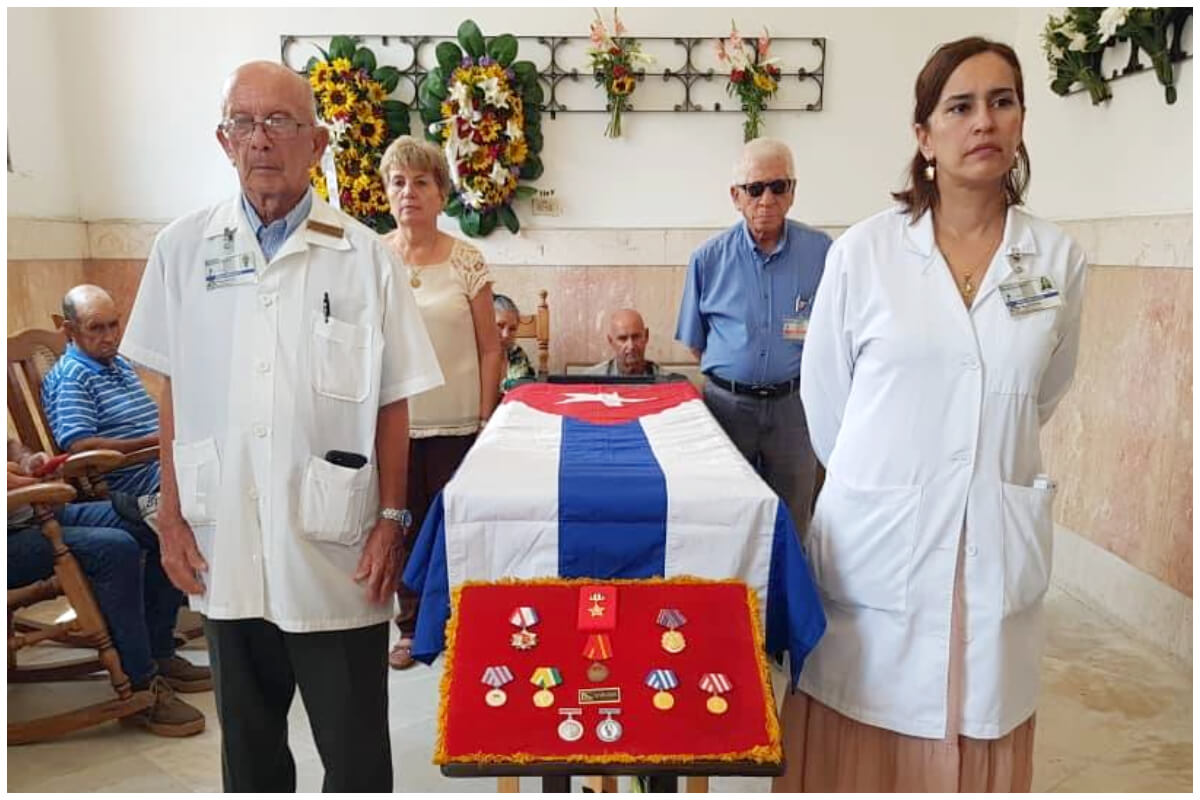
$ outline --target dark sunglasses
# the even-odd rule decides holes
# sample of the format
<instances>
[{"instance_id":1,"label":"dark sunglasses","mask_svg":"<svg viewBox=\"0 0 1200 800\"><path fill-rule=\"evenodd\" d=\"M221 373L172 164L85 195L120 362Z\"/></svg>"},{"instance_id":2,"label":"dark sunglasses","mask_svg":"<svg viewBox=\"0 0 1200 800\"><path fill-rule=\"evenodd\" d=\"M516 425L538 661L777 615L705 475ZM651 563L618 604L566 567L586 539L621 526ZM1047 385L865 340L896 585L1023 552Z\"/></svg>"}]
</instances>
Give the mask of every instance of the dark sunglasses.
<instances>
[{"instance_id":1,"label":"dark sunglasses","mask_svg":"<svg viewBox=\"0 0 1200 800\"><path fill-rule=\"evenodd\" d=\"M754 199L760 197L768 187L774 195L782 195L792 190L796 183L796 179L777 179L770 181L758 181L751 183L737 185Z\"/></svg>"}]
</instances>

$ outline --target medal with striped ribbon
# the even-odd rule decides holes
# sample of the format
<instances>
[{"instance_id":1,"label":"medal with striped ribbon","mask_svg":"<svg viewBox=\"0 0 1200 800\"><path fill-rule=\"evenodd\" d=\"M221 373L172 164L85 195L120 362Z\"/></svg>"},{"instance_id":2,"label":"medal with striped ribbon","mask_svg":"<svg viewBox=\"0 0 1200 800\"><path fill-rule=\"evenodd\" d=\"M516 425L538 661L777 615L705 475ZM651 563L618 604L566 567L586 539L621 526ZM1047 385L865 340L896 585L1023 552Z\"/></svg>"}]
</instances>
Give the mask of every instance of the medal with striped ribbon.
<instances>
[{"instance_id":1,"label":"medal with striped ribbon","mask_svg":"<svg viewBox=\"0 0 1200 800\"><path fill-rule=\"evenodd\" d=\"M722 673L706 673L701 678L699 686L701 690L711 694L706 703L706 707L709 712L716 715L724 714L728 709L728 703L721 695L732 690L732 684L726 675Z\"/></svg>"},{"instance_id":2,"label":"medal with striped ribbon","mask_svg":"<svg viewBox=\"0 0 1200 800\"><path fill-rule=\"evenodd\" d=\"M654 669L647 674L644 683L651 688L657 690L652 699L653 704L656 709L665 711L671 709L675 703L675 697L668 691L678 687L679 681L674 671L670 669Z\"/></svg>"},{"instance_id":3,"label":"medal with striped ribbon","mask_svg":"<svg viewBox=\"0 0 1200 800\"><path fill-rule=\"evenodd\" d=\"M686 624L687 619L678 609L666 608L659 611L656 623L669 629L662 634L661 643L662 647L666 652L674 654L682 652L686 647L686 641L682 633L676 629Z\"/></svg>"},{"instance_id":4,"label":"medal with striped ribbon","mask_svg":"<svg viewBox=\"0 0 1200 800\"><path fill-rule=\"evenodd\" d=\"M539 623L540 617L533 607L523 606L514 609L509 618L511 624L521 629L512 634L510 642L515 649L522 650L532 649L537 643L537 634L527 629Z\"/></svg>"},{"instance_id":5,"label":"medal with striped ribbon","mask_svg":"<svg viewBox=\"0 0 1200 800\"><path fill-rule=\"evenodd\" d=\"M485 701L489 707L498 707L504 705L507 700L507 694L500 688L515 678L507 666L500 665L498 666L490 666L485 669L481 682L493 688L485 694Z\"/></svg>"},{"instance_id":6,"label":"medal with striped ribbon","mask_svg":"<svg viewBox=\"0 0 1200 800\"><path fill-rule=\"evenodd\" d=\"M587 658L593 662L587 672L587 677L590 682L597 683L606 680L609 674L609 669L601 662L612 657L613 653L610 637L606 634L593 634L588 637L583 654Z\"/></svg>"},{"instance_id":7,"label":"medal with striped ribbon","mask_svg":"<svg viewBox=\"0 0 1200 800\"><path fill-rule=\"evenodd\" d=\"M562 684L563 680L560 671L554 667L537 667L529 680L532 684L539 687L539 691L534 694L533 699L534 704L542 709L554 704L555 698L550 689Z\"/></svg>"}]
</instances>

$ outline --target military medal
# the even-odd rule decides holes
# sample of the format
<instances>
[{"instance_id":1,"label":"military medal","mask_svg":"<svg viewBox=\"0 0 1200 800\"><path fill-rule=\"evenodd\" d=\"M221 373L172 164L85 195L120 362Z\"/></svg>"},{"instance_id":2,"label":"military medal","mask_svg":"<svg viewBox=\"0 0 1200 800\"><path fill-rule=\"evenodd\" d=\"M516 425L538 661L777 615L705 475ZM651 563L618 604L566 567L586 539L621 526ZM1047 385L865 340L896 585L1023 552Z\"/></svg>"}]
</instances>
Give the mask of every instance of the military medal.
<instances>
[{"instance_id":1,"label":"military medal","mask_svg":"<svg viewBox=\"0 0 1200 800\"><path fill-rule=\"evenodd\" d=\"M533 607L518 607L511 613L509 621L513 625L521 629L511 635L511 646L518 650L528 650L537 645L537 634L527 629L539 623L540 617Z\"/></svg>"},{"instance_id":2,"label":"military medal","mask_svg":"<svg viewBox=\"0 0 1200 800\"><path fill-rule=\"evenodd\" d=\"M602 662L612 656L612 646L608 634L590 634L587 640L583 654L587 658L593 662L587 670L587 677L590 682L597 683L605 681L609 674L609 670Z\"/></svg>"},{"instance_id":3,"label":"military medal","mask_svg":"<svg viewBox=\"0 0 1200 800\"><path fill-rule=\"evenodd\" d=\"M507 666L490 666L486 668L481 681L492 688L485 694L485 701L489 707L498 707L504 705L507 700L507 695L500 687L513 680L514 676Z\"/></svg>"},{"instance_id":4,"label":"military medal","mask_svg":"<svg viewBox=\"0 0 1200 800\"><path fill-rule=\"evenodd\" d=\"M679 681L674 671L670 669L654 669L646 677L644 683L649 687L657 690L652 699L653 704L656 709L664 711L669 710L675 705L675 697L668 691L679 686Z\"/></svg>"},{"instance_id":5,"label":"military medal","mask_svg":"<svg viewBox=\"0 0 1200 800\"><path fill-rule=\"evenodd\" d=\"M565 708L559 710L559 713L568 717L560 723L557 730L559 737L563 740L569 742L575 742L582 738L584 731L584 726L574 717L582 713L582 709L576 708Z\"/></svg>"},{"instance_id":6,"label":"military medal","mask_svg":"<svg viewBox=\"0 0 1200 800\"><path fill-rule=\"evenodd\" d=\"M621 738L623 732L623 728L620 723L612 718L612 715L621 714L620 708L611 708L609 709L600 709L600 713L605 715L605 719L598 724L596 728L596 734L599 739L606 743L611 743L615 742Z\"/></svg>"},{"instance_id":7,"label":"military medal","mask_svg":"<svg viewBox=\"0 0 1200 800\"><path fill-rule=\"evenodd\" d=\"M707 673L702 676L699 686L701 690L711 694L706 703L706 707L709 712L715 715L724 714L728 709L728 703L721 695L732 690L732 684L724 673Z\"/></svg>"},{"instance_id":8,"label":"military medal","mask_svg":"<svg viewBox=\"0 0 1200 800\"><path fill-rule=\"evenodd\" d=\"M686 618L678 609L660 609L656 623L669 629L662 634L661 641L662 648L668 653L675 654L682 652L686 647L686 641L682 633L676 630L687 622Z\"/></svg>"},{"instance_id":9,"label":"military medal","mask_svg":"<svg viewBox=\"0 0 1200 800\"><path fill-rule=\"evenodd\" d=\"M555 697L551 689L563 683L560 671L554 667L538 667L529 680L532 684L540 688L534 695L532 700L537 707L544 708L552 706L555 701Z\"/></svg>"}]
</instances>

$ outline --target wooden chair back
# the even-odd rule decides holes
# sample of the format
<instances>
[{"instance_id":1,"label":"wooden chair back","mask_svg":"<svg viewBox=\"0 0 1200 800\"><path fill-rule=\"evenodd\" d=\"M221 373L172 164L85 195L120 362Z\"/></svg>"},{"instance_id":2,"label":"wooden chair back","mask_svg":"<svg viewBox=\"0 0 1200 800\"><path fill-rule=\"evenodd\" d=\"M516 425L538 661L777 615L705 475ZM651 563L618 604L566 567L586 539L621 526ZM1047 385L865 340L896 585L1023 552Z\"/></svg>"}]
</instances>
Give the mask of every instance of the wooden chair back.
<instances>
[{"instance_id":1,"label":"wooden chair back","mask_svg":"<svg viewBox=\"0 0 1200 800\"><path fill-rule=\"evenodd\" d=\"M514 337L518 339L535 339L537 347L537 374L540 379L548 374L550 327L549 311L547 301L548 291L543 289L538 291L539 301L535 313L518 316L518 327Z\"/></svg>"},{"instance_id":2,"label":"wooden chair back","mask_svg":"<svg viewBox=\"0 0 1200 800\"><path fill-rule=\"evenodd\" d=\"M58 451L42 406L41 387L43 379L66 349L67 337L62 330L51 331L36 329L26 329L8 337L8 411L20 441L32 450L54 454Z\"/></svg>"}]
</instances>

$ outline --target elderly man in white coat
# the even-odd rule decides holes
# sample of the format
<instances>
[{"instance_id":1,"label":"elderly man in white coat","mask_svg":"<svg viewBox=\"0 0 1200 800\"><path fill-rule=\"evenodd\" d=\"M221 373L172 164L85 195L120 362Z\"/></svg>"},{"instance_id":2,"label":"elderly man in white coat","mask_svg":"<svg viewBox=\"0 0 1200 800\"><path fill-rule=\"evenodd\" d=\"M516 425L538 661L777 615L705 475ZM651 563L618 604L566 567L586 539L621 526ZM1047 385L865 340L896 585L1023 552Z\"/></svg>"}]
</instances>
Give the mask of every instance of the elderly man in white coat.
<instances>
[{"instance_id":1,"label":"elderly man in white coat","mask_svg":"<svg viewBox=\"0 0 1200 800\"><path fill-rule=\"evenodd\" d=\"M256 62L237 68L225 86L217 138L240 178L240 191L227 201L183 217L165 228L154 243L121 348L123 354L168 378L160 407L162 498L159 515L163 567L206 620L222 738L222 778L227 791L289 792L295 790L295 765L288 747L287 714L298 685L325 770L325 791L393 791L387 708L387 642L395 588L395 553L408 516L404 506L408 440L407 397L440 384L443 378L410 290L375 233L312 195L307 174L326 146L328 133L316 123L312 93L304 79L279 64Z\"/></svg>"},{"instance_id":2,"label":"elderly man in white coat","mask_svg":"<svg viewBox=\"0 0 1200 800\"><path fill-rule=\"evenodd\" d=\"M804 666L798 693L788 696L784 713L788 771L775 785L782 791L1029 791L1032 772L1032 744L1043 626L1042 599L1049 581L1054 483L1044 472L1037 434L1071 384L1078 348L1085 262L1081 249L1064 232L1018 208L1029 174L1023 141L1024 95L1019 63L1011 47L974 37L941 46L917 79L915 126L919 149L912 164L910 188L895 195L901 204L852 227L833 244L816 298L802 369L801 393L816 454L828 471L809 529L808 552L828 618L827 632Z\"/></svg>"}]
</instances>

